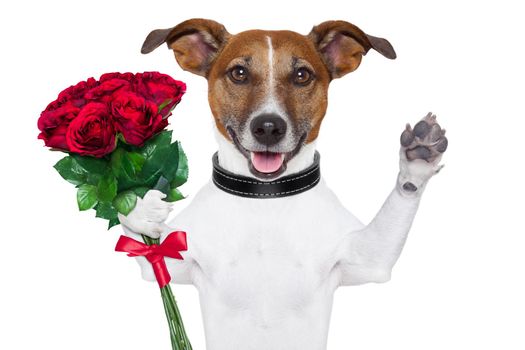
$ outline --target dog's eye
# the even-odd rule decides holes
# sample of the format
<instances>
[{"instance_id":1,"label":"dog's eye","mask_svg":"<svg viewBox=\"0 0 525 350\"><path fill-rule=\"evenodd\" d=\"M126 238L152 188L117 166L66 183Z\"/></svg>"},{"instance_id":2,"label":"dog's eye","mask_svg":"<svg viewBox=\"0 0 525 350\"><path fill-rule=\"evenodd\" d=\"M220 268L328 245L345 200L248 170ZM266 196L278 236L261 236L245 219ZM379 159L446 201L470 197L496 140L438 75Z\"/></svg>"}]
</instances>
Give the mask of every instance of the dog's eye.
<instances>
[{"instance_id":1,"label":"dog's eye","mask_svg":"<svg viewBox=\"0 0 525 350\"><path fill-rule=\"evenodd\" d=\"M235 83L243 83L247 81L248 75L248 69L242 66L234 66L229 72L229 76L231 80Z\"/></svg>"},{"instance_id":2,"label":"dog's eye","mask_svg":"<svg viewBox=\"0 0 525 350\"><path fill-rule=\"evenodd\" d=\"M294 73L293 74L293 80L294 84L303 86L308 84L312 79L313 78L313 74L307 68L303 67L296 69Z\"/></svg>"}]
</instances>

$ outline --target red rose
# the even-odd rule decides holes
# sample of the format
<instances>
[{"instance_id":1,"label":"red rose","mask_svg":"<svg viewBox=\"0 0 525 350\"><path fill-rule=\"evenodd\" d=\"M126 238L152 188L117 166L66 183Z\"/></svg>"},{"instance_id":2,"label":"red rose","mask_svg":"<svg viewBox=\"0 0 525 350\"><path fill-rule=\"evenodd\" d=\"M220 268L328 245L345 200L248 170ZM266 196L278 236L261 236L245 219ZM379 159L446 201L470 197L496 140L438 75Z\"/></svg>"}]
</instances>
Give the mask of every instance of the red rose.
<instances>
[{"instance_id":1,"label":"red rose","mask_svg":"<svg viewBox=\"0 0 525 350\"><path fill-rule=\"evenodd\" d=\"M135 74L127 72L125 73L114 72L112 73L106 73L102 75L101 76L99 80L102 83L108 80L117 79L124 80L129 82L133 82L135 78Z\"/></svg>"},{"instance_id":2,"label":"red rose","mask_svg":"<svg viewBox=\"0 0 525 350\"><path fill-rule=\"evenodd\" d=\"M60 93L56 101L57 103L62 104L68 102L72 103L75 107L82 107L88 102L85 96L89 91L100 84L93 78L89 78L87 81L83 81L64 90Z\"/></svg>"},{"instance_id":3,"label":"red rose","mask_svg":"<svg viewBox=\"0 0 525 350\"><path fill-rule=\"evenodd\" d=\"M100 85L92 89L85 94L85 98L89 100L95 100L99 102L109 102L113 99L113 95L117 90L122 89L127 89L131 84L127 81L122 79L114 78L115 79L110 79L100 83Z\"/></svg>"},{"instance_id":4,"label":"red rose","mask_svg":"<svg viewBox=\"0 0 525 350\"><path fill-rule=\"evenodd\" d=\"M183 82L175 80L167 75L156 72L146 72L141 74L136 74L135 91L149 100L153 102L158 106L159 106L169 100L172 101L163 108L160 112L165 119L173 107L180 102L181 99L186 90L186 86Z\"/></svg>"},{"instance_id":5,"label":"red rose","mask_svg":"<svg viewBox=\"0 0 525 350\"><path fill-rule=\"evenodd\" d=\"M79 114L80 109L69 102L60 106L57 102L53 104L50 104L46 110L42 112L38 122L38 127L41 132L37 138L44 140L46 146L63 150L69 150L66 140L66 132L70 122Z\"/></svg>"},{"instance_id":6,"label":"red rose","mask_svg":"<svg viewBox=\"0 0 525 350\"><path fill-rule=\"evenodd\" d=\"M108 73L101 76L99 82L92 77L62 91L56 100L49 104L39 118L38 125L40 132L38 137L44 141L46 146L83 155L88 155L100 157L112 151L116 145L115 133L120 132L127 143L136 146L142 146L144 142L168 126L167 119L175 105L179 103L186 89L186 85L182 82L175 80L167 75L156 72L134 73Z\"/></svg>"},{"instance_id":7,"label":"red rose","mask_svg":"<svg viewBox=\"0 0 525 350\"><path fill-rule=\"evenodd\" d=\"M168 123L158 112L158 107L152 102L146 100L142 97L127 91L120 91L111 104L111 111L118 131L122 133L126 142L131 145L142 146L145 141L158 132L164 129Z\"/></svg>"},{"instance_id":8,"label":"red rose","mask_svg":"<svg viewBox=\"0 0 525 350\"><path fill-rule=\"evenodd\" d=\"M69 150L66 140L66 135L67 129L70 123L78 114L80 110L87 102L85 95L99 84L95 79L89 78L88 80L82 81L63 90L58 96L56 100L50 103L42 113L38 121L38 127L41 132L37 138L44 140L46 146L67 151Z\"/></svg>"},{"instance_id":9,"label":"red rose","mask_svg":"<svg viewBox=\"0 0 525 350\"><path fill-rule=\"evenodd\" d=\"M70 151L85 156L85 155L97 157L101 157L113 151L116 145L115 138L115 130L107 105L95 102L92 102L83 107L83 108L75 119L72 120L68 128L66 136L66 140Z\"/></svg>"}]
</instances>

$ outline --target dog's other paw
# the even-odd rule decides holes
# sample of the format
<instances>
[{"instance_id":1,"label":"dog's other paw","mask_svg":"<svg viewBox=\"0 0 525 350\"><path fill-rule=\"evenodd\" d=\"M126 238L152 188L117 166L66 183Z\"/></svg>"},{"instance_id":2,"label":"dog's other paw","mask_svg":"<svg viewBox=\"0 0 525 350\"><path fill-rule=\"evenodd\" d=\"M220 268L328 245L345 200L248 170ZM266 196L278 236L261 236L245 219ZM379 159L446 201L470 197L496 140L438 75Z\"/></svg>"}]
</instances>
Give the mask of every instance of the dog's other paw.
<instances>
[{"instance_id":1,"label":"dog's other paw","mask_svg":"<svg viewBox=\"0 0 525 350\"><path fill-rule=\"evenodd\" d=\"M419 159L423 159L429 163L435 162L446 150L449 142L445 136L445 130L440 127L436 120L436 116L429 112L424 118L415 125L413 129L411 127L408 123L404 132L401 134L400 141L407 160L411 161Z\"/></svg>"},{"instance_id":2,"label":"dog's other paw","mask_svg":"<svg viewBox=\"0 0 525 350\"><path fill-rule=\"evenodd\" d=\"M429 112L423 119L416 124L413 129L408 123L400 138L401 145L400 154L400 172L398 182L404 193L413 193L417 192L424 187L427 181L435 174L440 171L443 166L439 164L443 154L446 150L449 142L445 136L445 130L440 127L436 120L436 116Z\"/></svg>"},{"instance_id":3,"label":"dog's other paw","mask_svg":"<svg viewBox=\"0 0 525 350\"><path fill-rule=\"evenodd\" d=\"M162 200L166 195L159 191L155 190L150 190L145 194L143 198L137 198L137 202L135 208L126 216L119 213L118 216L120 223L135 234L143 234L153 238L159 238L165 227L164 223L166 220L172 208L171 204Z\"/></svg>"}]
</instances>

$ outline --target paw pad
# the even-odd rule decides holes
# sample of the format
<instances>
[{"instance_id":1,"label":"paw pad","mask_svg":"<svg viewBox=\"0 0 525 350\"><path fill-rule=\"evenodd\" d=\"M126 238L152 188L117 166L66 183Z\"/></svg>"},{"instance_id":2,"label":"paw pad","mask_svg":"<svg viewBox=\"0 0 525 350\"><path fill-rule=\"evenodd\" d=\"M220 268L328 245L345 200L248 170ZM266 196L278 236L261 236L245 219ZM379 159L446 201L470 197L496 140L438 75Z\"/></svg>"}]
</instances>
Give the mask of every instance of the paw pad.
<instances>
[{"instance_id":1,"label":"paw pad","mask_svg":"<svg viewBox=\"0 0 525 350\"><path fill-rule=\"evenodd\" d=\"M436 116L429 112L427 116L417 123L412 130L410 124L407 124L406 128L401 135L400 139L401 145L404 149L407 159L411 161L417 159L422 159L428 162L433 162L438 156L446 151L449 142L445 136L445 130L440 127L436 120Z\"/></svg>"},{"instance_id":2,"label":"paw pad","mask_svg":"<svg viewBox=\"0 0 525 350\"><path fill-rule=\"evenodd\" d=\"M403 189L408 192L413 192L417 191L417 186L410 182L407 182L403 184Z\"/></svg>"}]
</instances>

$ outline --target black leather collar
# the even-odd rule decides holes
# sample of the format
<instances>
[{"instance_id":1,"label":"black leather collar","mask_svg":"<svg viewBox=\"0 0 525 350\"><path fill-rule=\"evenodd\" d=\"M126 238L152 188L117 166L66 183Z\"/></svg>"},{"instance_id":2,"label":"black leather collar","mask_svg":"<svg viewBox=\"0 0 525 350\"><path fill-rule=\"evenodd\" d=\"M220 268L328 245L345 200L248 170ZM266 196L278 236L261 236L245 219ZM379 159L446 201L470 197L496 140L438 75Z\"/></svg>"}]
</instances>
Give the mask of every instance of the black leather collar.
<instances>
[{"instance_id":1,"label":"black leather collar","mask_svg":"<svg viewBox=\"0 0 525 350\"><path fill-rule=\"evenodd\" d=\"M228 193L242 197L257 198L274 198L295 195L313 188L320 180L320 155L316 150L313 164L301 172L279 178L273 181L261 181L255 178L238 175L230 172L222 168L219 164L218 157L218 153L213 154L213 181L218 188Z\"/></svg>"}]
</instances>

